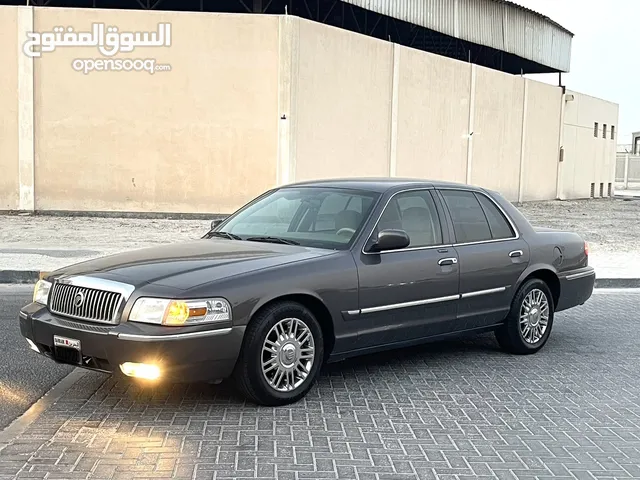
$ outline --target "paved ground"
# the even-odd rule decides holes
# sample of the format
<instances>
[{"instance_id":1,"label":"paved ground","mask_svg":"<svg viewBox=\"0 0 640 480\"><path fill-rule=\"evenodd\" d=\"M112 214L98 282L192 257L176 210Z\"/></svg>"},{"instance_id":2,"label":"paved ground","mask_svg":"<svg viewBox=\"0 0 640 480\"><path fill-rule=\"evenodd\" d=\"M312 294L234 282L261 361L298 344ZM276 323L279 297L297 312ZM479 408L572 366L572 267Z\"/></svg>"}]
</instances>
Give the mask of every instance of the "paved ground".
<instances>
[{"instance_id":1,"label":"paved ground","mask_svg":"<svg viewBox=\"0 0 640 480\"><path fill-rule=\"evenodd\" d=\"M0 267L5 270L43 270L48 271L76 262L121 251L166 243L199 238L208 230L210 222L205 220L134 219L33 216L0 216ZM581 234L591 243L591 263L596 269L599 278L640 278L640 201L629 201L606 199L595 200L535 202L522 204L519 208L535 225L573 230Z\"/></svg>"},{"instance_id":2,"label":"paved ground","mask_svg":"<svg viewBox=\"0 0 640 480\"><path fill-rule=\"evenodd\" d=\"M221 479L225 478L402 480L427 479L640 478L640 329L636 328L640 294L598 293L584 306L558 315L549 343L539 354L527 357L510 356L498 351L493 337L489 335L365 357L328 367L306 400L285 408L264 408L247 404L226 386L174 386L143 390L126 382L89 374L12 444L0 452L0 478L94 479L137 478Z\"/></svg>"},{"instance_id":3,"label":"paved ground","mask_svg":"<svg viewBox=\"0 0 640 480\"><path fill-rule=\"evenodd\" d=\"M20 334L18 320L18 311L24 305L30 302L32 288L5 286L0 285L0 430L27 409L64 376L70 372L73 368L52 364L29 350L27 344Z\"/></svg>"}]
</instances>

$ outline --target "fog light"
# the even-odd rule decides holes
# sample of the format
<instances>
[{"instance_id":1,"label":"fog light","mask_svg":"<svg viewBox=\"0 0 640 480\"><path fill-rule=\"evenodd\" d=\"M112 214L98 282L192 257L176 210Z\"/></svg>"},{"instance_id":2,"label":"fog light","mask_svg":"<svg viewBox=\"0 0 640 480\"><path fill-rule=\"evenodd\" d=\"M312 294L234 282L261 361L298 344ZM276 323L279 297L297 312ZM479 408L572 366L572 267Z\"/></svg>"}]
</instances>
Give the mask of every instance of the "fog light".
<instances>
[{"instance_id":1,"label":"fog light","mask_svg":"<svg viewBox=\"0 0 640 480\"><path fill-rule=\"evenodd\" d=\"M40 353L40 351L39 349L33 341L29 339L26 339L29 345L30 349L38 353Z\"/></svg>"},{"instance_id":2,"label":"fog light","mask_svg":"<svg viewBox=\"0 0 640 480\"><path fill-rule=\"evenodd\" d=\"M126 376L150 380L157 380L160 376L160 370L158 366L150 364L134 363L127 362L120 365L120 369Z\"/></svg>"}]
</instances>

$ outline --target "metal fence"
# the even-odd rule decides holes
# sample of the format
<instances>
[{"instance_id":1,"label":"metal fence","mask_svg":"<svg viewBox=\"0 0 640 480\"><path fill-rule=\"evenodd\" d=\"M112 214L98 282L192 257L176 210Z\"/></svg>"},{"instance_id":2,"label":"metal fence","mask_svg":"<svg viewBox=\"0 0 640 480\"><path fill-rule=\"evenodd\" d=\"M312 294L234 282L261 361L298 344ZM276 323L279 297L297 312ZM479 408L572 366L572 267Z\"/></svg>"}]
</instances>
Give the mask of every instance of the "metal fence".
<instances>
[{"instance_id":1,"label":"metal fence","mask_svg":"<svg viewBox=\"0 0 640 480\"><path fill-rule=\"evenodd\" d=\"M625 189L632 188L640 188L640 155L635 155L620 153L618 153L616 159L615 183Z\"/></svg>"}]
</instances>

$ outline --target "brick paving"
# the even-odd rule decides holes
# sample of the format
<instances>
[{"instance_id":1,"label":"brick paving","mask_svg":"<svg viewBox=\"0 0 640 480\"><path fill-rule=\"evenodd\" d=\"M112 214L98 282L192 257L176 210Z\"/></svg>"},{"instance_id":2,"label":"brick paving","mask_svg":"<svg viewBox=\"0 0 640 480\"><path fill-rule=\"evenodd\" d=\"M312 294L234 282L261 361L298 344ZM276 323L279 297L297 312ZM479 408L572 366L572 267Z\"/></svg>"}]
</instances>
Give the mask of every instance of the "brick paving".
<instances>
[{"instance_id":1,"label":"brick paving","mask_svg":"<svg viewBox=\"0 0 640 480\"><path fill-rule=\"evenodd\" d=\"M596 294L587 305L558 315L550 341L538 355L518 358L501 353L491 335L427 345L363 358L328 366L307 398L295 405L277 408L259 407L246 403L227 386L175 385L146 390L120 379L88 374L0 454L0 478L93 479L169 478L192 479L356 479L360 480L585 478L589 479L640 478L640 330L636 327L640 294Z\"/></svg>"}]
</instances>

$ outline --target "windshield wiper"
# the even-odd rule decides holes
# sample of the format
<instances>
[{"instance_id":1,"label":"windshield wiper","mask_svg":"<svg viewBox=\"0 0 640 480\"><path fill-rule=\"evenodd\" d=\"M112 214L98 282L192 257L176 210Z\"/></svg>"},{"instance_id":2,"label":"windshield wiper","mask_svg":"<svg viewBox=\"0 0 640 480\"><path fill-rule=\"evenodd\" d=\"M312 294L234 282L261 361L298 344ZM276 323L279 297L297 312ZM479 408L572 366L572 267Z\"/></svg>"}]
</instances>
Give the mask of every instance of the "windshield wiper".
<instances>
[{"instance_id":1,"label":"windshield wiper","mask_svg":"<svg viewBox=\"0 0 640 480\"><path fill-rule=\"evenodd\" d=\"M219 237L234 240L243 240L239 236L232 233L227 232L223 231L211 231L206 234L204 238Z\"/></svg>"},{"instance_id":2,"label":"windshield wiper","mask_svg":"<svg viewBox=\"0 0 640 480\"><path fill-rule=\"evenodd\" d=\"M300 245L298 242L278 237L266 236L259 236L255 237L250 237L245 240L249 241L264 242L270 243L274 243L292 245Z\"/></svg>"}]
</instances>

